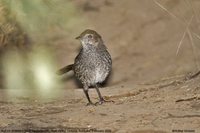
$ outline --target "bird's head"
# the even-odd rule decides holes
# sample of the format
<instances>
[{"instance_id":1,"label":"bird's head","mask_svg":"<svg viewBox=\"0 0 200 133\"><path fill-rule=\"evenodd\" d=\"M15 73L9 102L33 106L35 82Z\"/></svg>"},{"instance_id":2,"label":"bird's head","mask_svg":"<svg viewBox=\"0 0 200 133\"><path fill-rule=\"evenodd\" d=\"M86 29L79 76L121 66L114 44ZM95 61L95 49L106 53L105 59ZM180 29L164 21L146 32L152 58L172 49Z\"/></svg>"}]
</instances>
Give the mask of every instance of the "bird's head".
<instances>
[{"instance_id":1,"label":"bird's head","mask_svg":"<svg viewBox=\"0 0 200 133\"><path fill-rule=\"evenodd\" d=\"M81 41L81 43L83 46L84 47L88 45L91 45L96 46L102 41L101 37L97 32L93 30L88 29L83 32L77 37L75 38Z\"/></svg>"}]
</instances>

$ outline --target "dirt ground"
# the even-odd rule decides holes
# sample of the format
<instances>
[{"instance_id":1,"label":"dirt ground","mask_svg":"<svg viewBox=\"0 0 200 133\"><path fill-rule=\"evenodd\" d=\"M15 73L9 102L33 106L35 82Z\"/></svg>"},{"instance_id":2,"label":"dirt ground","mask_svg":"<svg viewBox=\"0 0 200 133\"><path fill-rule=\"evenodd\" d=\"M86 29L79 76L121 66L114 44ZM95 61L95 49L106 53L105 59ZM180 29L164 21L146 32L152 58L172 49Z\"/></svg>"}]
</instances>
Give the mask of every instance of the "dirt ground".
<instances>
[{"instance_id":1,"label":"dirt ground","mask_svg":"<svg viewBox=\"0 0 200 133\"><path fill-rule=\"evenodd\" d=\"M33 129L42 128L43 131L50 132L50 129L62 129L68 132L80 132L87 128L94 132L145 133L170 133L174 132L195 133L200 133L200 76L190 78L190 73L194 73L199 70L200 56L199 52L200 48L198 36L200 33L200 25L199 12L200 0L194 0L187 1L177 0L159 0L160 5L152 0L95 0L91 1L87 0L76 0L71 1L87 22L77 33L73 33L74 37L86 28L90 28L94 29L101 34L107 47L111 54L113 61L113 72L108 82L101 90L102 94L108 99L115 101L114 103L108 103L98 106L85 106L87 101L82 91L73 78L70 78L62 83L64 87L60 91L58 97L51 97L46 100L41 100L36 96L30 98L26 96L13 96L10 100L6 95L6 89L0 89L0 123L1 131L10 132L11 129ZM55 52L59 63L59 67L72 63L74 58L78 52L80 45L75 39L68 40L67 37L55 41ZM185 31L187 31L178 54L176 55L177 48ZM91 89L90 94L93 101L98 101L95 90ZM65 74L66 78L71 74Z\"/></svg>"}]
</instances>

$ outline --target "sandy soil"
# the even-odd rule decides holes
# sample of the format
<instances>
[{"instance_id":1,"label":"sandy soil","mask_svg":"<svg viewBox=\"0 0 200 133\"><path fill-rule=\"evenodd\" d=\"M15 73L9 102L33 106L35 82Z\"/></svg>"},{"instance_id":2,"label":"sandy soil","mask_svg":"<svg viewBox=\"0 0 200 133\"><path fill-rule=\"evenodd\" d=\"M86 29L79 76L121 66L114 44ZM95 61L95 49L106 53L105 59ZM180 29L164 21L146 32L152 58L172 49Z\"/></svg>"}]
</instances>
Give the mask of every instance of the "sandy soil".
<instances>
[{"instance_id":1,"label":"sandy soil","mask_svg":"<svg viewBox=\"0 0 200 133\"><path fill-rule=\"evenodd\" d=\"M194 48L188 35L184 39L178 55L176 55L176 50L186 28L187 24L193 15L194 15L190 25L190 31L199 34L199 23L198 8L200 5L200 1L196 0L187 1L175 0L164 0L159 2L173 14L177 16L177 18L169 14L160 7L152 0L123 0L103 1L95 0L91 1L83 0L72 1L80 13L88 22L77 34L87 28L93 28L101 34L113 58L113 72L107 84L101 90L102 94L108 99L114 100L116 103L106 103L100 106L86 106L86 99L74 80L70 78L64 83L64 87L60 92L59 97L49 98L46 100L39 100L36 95L32 98L25 96L13 96L11 101L5 94L5 89L0 90L0 129L35 129L41 127L48 132L52 128L68 130L76 130L78 128L87 128L100 130L108 132L112 132L149 133L193 132L197 133L200 132L200 85L199 83L200 77L188 78L189 73L195 73L199 67L199 40L193 35ZM65 38L53 42L56 48L55 51L60 67L72 63L77 53L80 46L75 40L70 41ZM95 90L90 89L90 93L93 101L98 101Z\"/></svg>"}]
</instances>

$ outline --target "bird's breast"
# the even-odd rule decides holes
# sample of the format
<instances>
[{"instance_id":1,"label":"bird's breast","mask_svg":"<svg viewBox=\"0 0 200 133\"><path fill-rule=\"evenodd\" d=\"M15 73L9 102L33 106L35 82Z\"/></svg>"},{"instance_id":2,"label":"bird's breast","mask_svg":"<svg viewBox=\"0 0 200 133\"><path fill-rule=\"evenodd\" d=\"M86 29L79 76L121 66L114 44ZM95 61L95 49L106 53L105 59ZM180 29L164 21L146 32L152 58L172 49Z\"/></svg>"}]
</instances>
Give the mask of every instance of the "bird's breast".
<instances>
[{"instance_id":1,"label":"bird's breast","mask_svg":"<svg viewBox=\"0 0 200 133\"><path fill-rule=\"evenodd\" d=\"M78 56L75 61L75 73L77 78L83 82L86 82L87 84L94 85L97 83L102 83L106 78L111 70L111 64L112 64L110 55L109 54L107 51L82 51Z\"/></svg>"}]
</instances>

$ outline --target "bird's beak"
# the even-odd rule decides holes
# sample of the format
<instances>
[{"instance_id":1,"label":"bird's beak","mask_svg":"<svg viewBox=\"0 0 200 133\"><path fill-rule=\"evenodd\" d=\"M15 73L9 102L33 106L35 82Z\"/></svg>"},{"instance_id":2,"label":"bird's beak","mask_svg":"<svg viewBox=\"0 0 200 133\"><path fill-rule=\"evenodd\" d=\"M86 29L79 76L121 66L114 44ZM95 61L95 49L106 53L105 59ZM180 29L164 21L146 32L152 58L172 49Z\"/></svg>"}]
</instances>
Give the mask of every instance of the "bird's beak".
<instances>
[{"instance_id":1,"label":"bird's beak","mask_svg":"<svg viewBox=\"0 0 200 133\"><path fill-rule=\"evenodd\" d=\"M80 39L82 37L79 36L74 39Z\"/></svg>"}]
</instances>

